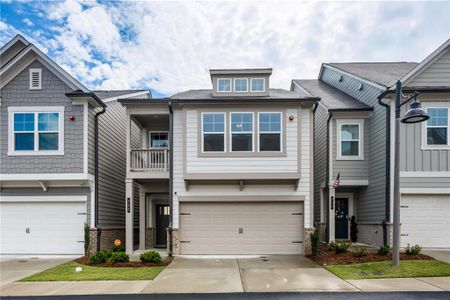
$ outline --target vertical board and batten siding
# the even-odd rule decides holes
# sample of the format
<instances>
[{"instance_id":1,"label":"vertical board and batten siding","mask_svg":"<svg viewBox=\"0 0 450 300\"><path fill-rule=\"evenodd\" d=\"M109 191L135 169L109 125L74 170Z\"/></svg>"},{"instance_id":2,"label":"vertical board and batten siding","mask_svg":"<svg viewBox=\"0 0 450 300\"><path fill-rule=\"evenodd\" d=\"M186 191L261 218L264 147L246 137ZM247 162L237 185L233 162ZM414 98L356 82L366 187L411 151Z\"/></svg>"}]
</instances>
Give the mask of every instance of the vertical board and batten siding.
<instances>
[{"instance_id":1,"label":"vertical board and batten siding","mask_svg":"<svg viewBox=\"0 0 450 300\"><path fill-rule=\"evenodd\" d=\"M0 107L0 149L1 173L82 173L84 164L83 147L83 141L84 133L83 129L84 109L83 105L73 105L71 99L65 96L65 93L74 91L54 74L38 61L34 61L14 78L14 79L1 89L2 103ZM14 106L64 106L64 116L60 116L64 119L64 155L11 156L8 156L8 108ZM42 90L29 90L29 68L42 68ZM69 115L75 115L75 121L69 120Z\"/></svg>"},{"instance_id":2,"label":"vertical board and batten siding","mask_svg":"<svg viewBox=\"0 0 450 300\"><path fill-rule=\"evenodd\" d=\"M324 106L320 105L316 109L314 117L315 118L314 129L314 223L320 222L321 200L321 184L326 181L327 142L327 127L328 111Z\"/></svg>"},{"instance_id":3,"label":"vertical board and batten siding","mask_svg":"<svg viewBox=\"0 0 450 300\"><path fill-rule=\"evenodd\" d=\"M358 89L362 82L356 78L352 77L340 72L325 67L322 73L321 79L332 86L374 108L372 116L365 121L366 130L369 141L367 145L369 153L365 158L368 162L368 168L369 186L361 190L357 203L358 221L363 222L373 222L380 223L385 218L386 184L386 115L385 108L377 103L378 101L377 97L384 91L366 83L363 83L363 91ZM338 82L341 75L343 76L342 82ZM346 174L340 173L343 177Z\"/></svg>"},{"instance_id":4,"label":"vertical board and batten siding","mask_svg":"<svg viewBox=\"0 0 450 300\"><path fill-rule=\"evenodd\" d=\"M179 224L179 196L211 195L212 200L215 196L225 195L234 197L253 195L274 195L275 201L277 195L295 195L304 196L304 216L305 228L312 227L311 208L311 181L312 139L311 135L312 109L288 109L288 115L295 115L296 122L288 123L287 129L288 139L288 157L254 157L238 158L239 164L236 157L221 158L209 157L197 157L198 150L197 121L197 110L186 108L185 114L180 110L174 110L174 143L172 148L174 152L174 203L173 208L174 218L173 222L174 228L178 228ZM228 171L241 172L272 172L275 179L277 171L284 172L297 171L297 162L298 150L297 145L301 146L300 171L300 182L297 192L293 188L293 184L247 184L242 192L237 184L231 184L191 185L187 192L184 183L183 173L184 155L182 151L186 151L187 162L187 172L224 172ZM185 124L187 134L186 145L187 149L183 149L183 133ZM300 121L301 141L297 140L297 125ZM255 163L248 163L254 160ZM186 120L182 119L186 116Z\"/></svg>"},{"instance_id":5,"label":"vertical board and batten siding","mask_svg":"<svg viewBox=\"0 0 450 300\"><path fill-rule=\"evenodd\" d=\"M448 51L444 54L421 73L416 77L412 79L410 83L407 84L407 86L420 86L435 87L450 86L450 50L446 50Z\"/></svg>"},{"instance_id":6,"label":"vertical board and batten siding","mask_svg":"<svg viewBox=\"0 0 450 300\"><path fill-rule=\"evenodd\" d=\"M338 133L337 123L335 118L332 119L333 124L332 128L333 134L332 142L333 163L332 161L333 171L330 180L332 180L337 177L337 174L340 173L340 180L368 180L369 174L369 150L370 146L368 124L368 119L364 119L363 128L363 150L364 160L338 160L337 157L337 145L339 137ZM357 113L355 113L355 119L357 119Z\"/></svg>"}]
</instances>

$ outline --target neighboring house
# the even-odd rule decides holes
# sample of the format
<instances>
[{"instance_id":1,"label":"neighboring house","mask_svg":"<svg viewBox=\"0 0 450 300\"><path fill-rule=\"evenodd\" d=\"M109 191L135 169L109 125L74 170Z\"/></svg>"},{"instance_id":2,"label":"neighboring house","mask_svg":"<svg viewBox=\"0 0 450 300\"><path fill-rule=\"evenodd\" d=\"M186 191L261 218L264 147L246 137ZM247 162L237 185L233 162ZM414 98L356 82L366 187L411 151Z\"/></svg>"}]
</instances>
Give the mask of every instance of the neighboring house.
<instances>
[{"instance_id":1,"label":"neighboring house","mask_svg":"<svg viewBox=\"0 0 450 300\"><path fill-rule=\"evenodd\" d=\"M126 108L128 118L127 125L126 234L127 252L131 253L137 248L168 247L169 252L176 254L300 254L310 249L307 243L312 226L313 210L313 161L312 157L313 107L319 98L279 89L270 89L270 76L273 69L228 69L224 70L210 70L212 89L204 90L189 90L164 99L131 99L119 100Z\"/></svg>"},{"instance_id":2,"label":"neighboring house","mask_svg":"<svg viewBox=\"0 0 450 300\"><path fill-rule=\"evenodd\" d=\"M356 216L359 242L374 244L390 243L391 237L393 186L395 95L395 82L401 79L404 94L408 95L418 90L421 103L431 117L427 122L416 124L401 124L400 143L401 170L400 174L401 210L401 245L414 244L434 248L450 248L450 150L449 131L450 95L450 40L419 64L402 62L384 63L331 63L322 65L318 80L292 80L291 90L322 98L315 112L314 155L315 164L314 203L314 223L321 228L322 240L350 239L350 217ZM333 188L333 184L340 173L340 183L338 188ZM405 104L402 108L402 116L409 107Z\"/></svg>"},{"instance_id":3,"label":"neighboring house","mask_svg":"<svg viewBox=\"0 0 450 300\"><path fill-rule=\"evenodd\" d=\"M95 251L100 237L103 247L112 244L111 240L124 235L124 215L125 143L125 109L116 101L118 97L150 97L149 91L90 91L22 36L18 35L0 49L1 75L0 124L0 168L1 254L84 254L84 223L90 227L90 248ZM95 152L96 138L96 114L99 122L98 133L99 154L97 181ZM102 235L97 235L97 228L102 228Z\"/></svg>"}]
</instances>

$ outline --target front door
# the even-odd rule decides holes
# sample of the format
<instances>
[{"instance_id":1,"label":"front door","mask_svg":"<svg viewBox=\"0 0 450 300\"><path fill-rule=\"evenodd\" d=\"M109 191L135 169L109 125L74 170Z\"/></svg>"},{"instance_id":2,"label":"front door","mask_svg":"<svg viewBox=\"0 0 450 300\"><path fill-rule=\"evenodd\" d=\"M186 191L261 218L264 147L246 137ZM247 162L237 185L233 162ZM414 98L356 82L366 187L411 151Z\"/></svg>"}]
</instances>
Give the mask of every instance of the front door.
<instances>
[{"instance_id":1,"label":"front door","mask_svg":"<svg viewBox=\"0 0 450 300\"><path fill-rule=\"evenodd\" d=\"M169 221L170 209L169 205L164 204L162 205L156 205L156 247L166 247L167 241L167 228L169 225Z\"/></svg>"},{"instance_id":2,"label":"front door","mask_svg":"<svg viewBox=\"0 0 450 300\"><path fill-rule=\"evenodd\" d=\"M335 201L335 239L348 239L348 199L346 198L336 198Z\"/></svg>"}]
</instances>

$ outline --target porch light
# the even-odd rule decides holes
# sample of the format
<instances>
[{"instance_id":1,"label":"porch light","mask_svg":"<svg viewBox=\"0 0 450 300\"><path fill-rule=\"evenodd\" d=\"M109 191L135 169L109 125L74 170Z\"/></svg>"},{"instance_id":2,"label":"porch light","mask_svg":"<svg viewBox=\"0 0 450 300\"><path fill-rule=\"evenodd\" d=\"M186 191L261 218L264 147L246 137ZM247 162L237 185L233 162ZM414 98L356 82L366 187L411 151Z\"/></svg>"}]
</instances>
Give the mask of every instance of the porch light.
<instances>
[{"instance_id":1,"label":"porch light","mask_svg":"<svg viewBox=\"0 0 450 300\"><path fill-rule=\"evenodd\" d=\"M430 118L426 113L421 107L421 103L417 100L417 96L418 92L413 95L413 101L410 106L410 109L409 109L401 120L402 123L416 123L425 121L429 119Z\"/></svg>"}]
</instances>

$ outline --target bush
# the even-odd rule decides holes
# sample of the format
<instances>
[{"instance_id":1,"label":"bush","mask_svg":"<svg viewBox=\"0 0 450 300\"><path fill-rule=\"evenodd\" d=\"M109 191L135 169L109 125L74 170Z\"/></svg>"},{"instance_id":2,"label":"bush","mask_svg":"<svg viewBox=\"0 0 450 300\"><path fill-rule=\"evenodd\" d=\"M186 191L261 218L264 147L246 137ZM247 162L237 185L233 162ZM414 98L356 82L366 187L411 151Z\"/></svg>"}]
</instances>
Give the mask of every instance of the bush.
<instances>
[{"instance_id":1,"label":"bush","mask_svg":"<svg viewBox=\"0 0 450 300\"><path fill-rule=\"evenodd\" d=\"M128 262L129 260L129 255L124 252L113 252L111 256L108 260L108 262L112 263L123 262Z\"/></svg>"},{"instance_id":2,"label":"bush","mask_svg":"<svg viewBox=\"0 0 450 300\"><path fill-rule=\"evenodd\" d=\"M88 256L89 252L90 242L90 228L85 222L84 229L84 250L85 256Z\"/></svg>"},{"instance_id":3,"label":"bush","mask_svg":"<svg viewBox=\"0 0 450 300\"><path fill-rule=\"evenodd\" d=\"M390 247L386 245L387 246L380 246L377 251L377 254L381 256L385 256L389 254L390 250Z\"/></svg>"},{"instance_id":4,"label":"bush","mask_svg":"<svg viewBox=\"0 0 450 300\"><path fill-rule=\"evenodd\" d=\"M311 249L312 255L317 255L319 251L319 231L317 228L313 231L315 232L310 233L311 245Z\"/></svg>"},{"instance_id":5,"label":"bush","mask_svg":"<svg viewBox=\"0 0 450 300\"><path fill-rule=\"evenodd\" d=\"M364 247L357 247L352 251L352 255L355 257L361 257L365 254L366 248Z\"/></svg>"},{"instance_id":6,"label":"bush","mask_svg":"<svg viewBox=\"0 0 450 300\"><path fill-rule=\"evenodd\" d=\"M161 263L162 260L160 255L158 252L154 251L147 251L149 252L145 252L140 255L140 259L142 262L157 263L155 264Z\"/></svg>"},{"instance_id":7,"label":"bush","mask_svg":"<svg viewBox=\"0 0 450 300\"><path fill-rule=\"evenodd\" d=\"M122 246L114 247L113 246L112 251L115 252L125 252L126 250L125 251L125 246L121 245Z\"/></svg>"},{"instance_id":8,"label":"bush","mask_svg":"<svg viewBox=\"0 0 450 300\"><path fill-rule=\"evenodd\" d=\"M354 216L351 217L350 233L350 237L352 242L356 242L357 240L357 236L358 230L357 228L356 217Z\"/></svg>"},{"instance_id":9,"label":"bush","mask_svg":"<svg viewBox=\"0 0 450 300\"><path fill-rule=\"evenodd\" d=\"M405 248L405 253L408 255L414 255L412 256L418 255L421 251L422 247L418 245L415 245L411 247L408 243L406 250Z\"/></svg>"},{"instance_id":10,"label":"bush","mask_svg":"<svg viewBox=\"0 0 450 300\"><path fill-rule=\"evenodd\" d=\"M113 252L111 249L105 249L101 251L100 251L94 255L89 258L89 262L92 264L99 264L107 262L111 256Z\"/></svg>"},{"instance_id":11,"label":"bush","mask_svg":"<svg viewBox=\"0 0 450 300\"><path fill-rule=\"evenodd\" d=\"M338 242L332 241L330 244L330 248L337 254L341 253L346 252L350 245L348 243L341 241L343 242Z\"/></svg>"}]
</instances>

